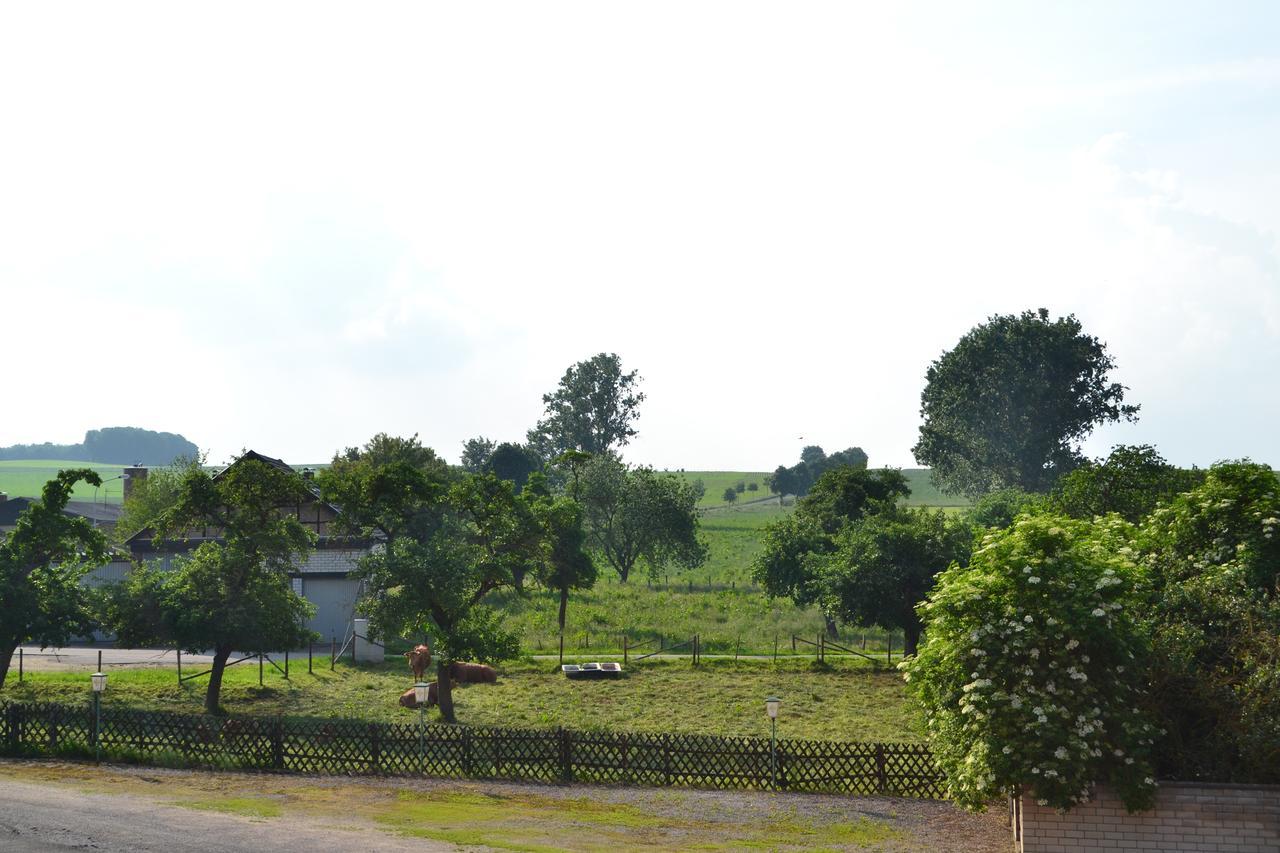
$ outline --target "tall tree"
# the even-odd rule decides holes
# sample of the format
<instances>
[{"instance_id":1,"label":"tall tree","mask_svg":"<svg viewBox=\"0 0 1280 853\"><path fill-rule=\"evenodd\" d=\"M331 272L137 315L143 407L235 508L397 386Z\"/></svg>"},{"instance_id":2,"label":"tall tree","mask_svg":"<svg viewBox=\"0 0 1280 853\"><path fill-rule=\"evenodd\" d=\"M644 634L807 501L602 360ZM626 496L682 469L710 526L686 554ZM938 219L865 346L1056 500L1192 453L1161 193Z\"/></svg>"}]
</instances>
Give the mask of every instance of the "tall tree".
<instances>
[{"instance_id":1,"label":"tall tree","mask_svg":"<svg viewBox=\"0 0 1280 853\"><path fill-rule=\"evenodd\" d=\"M1124 387L1107 379L1115 364L1102 341L1083 333L1081 323L1072 315L1053 321L1044 308L1015 315L996 315L964 335L955 347L930 365L922 397L920 437L913 450L918 462L932 467L934 480L943 490L975 497L998 488L1015 487L1034 492L1046 492L1059 477L1080 463L1079 444L1097 424L1136 419L1139 406L1123 404Z\"/></svg>"},{"instance_id":2,"label":"tall tree","mask_svg":"<svg viewBox=\"0 0 1280 853\"><path fill-rule=\"evenodd\" d=\"M817 569L822 557L836 550L836 537L846 526L867 516L892 510L898 499L911 494L906 480L900 471L889 469L871 471L849 467L841 467L828 472L815 483L810 493L799 501L795 512L767 526L764 533L762 547L752 564L752 573L755 580L764 587L769 596L791 598L798 606L806 607L823 600ZM828 635L836 633L835 612L824 607Z\"/></svg>"},{"instance_id":3,"label":"tall tree","mask_svg":"<svg viewBox=\"0 0 1280 853\"><path fill-rule=\"evenodd\" d=\"M863 626L877 626L890 630L903 630L905 655L915 655L923 626L915 608L933 587L936 576L954 562L966 563L971 550L972 532L962 520L951 520L940 510L894 508L862 519L843 528L835 538L835 550L820 559L814 568L824 608L842 621Z\"/></svg>"},{"instance_id":4,"label":"tall tree","mask_svg":"<svg viewBox=\"0 0 1280 853\"><path fill-rule=\"evenodd\" d=\"M175 502L157 518L153 526L156 540L185 538L193 531L214 530L217 537L202 542L189 556L175 558L172 569L142 564L107 595L107 621L123 644L171 643L194 654L212 648L213 660L205 698L205 711L220 714L220 693L224 671L232 651L258 653L299 646L314 636L303 624L315 609L293 590L288 576L297 562L305 560L313 548L314 536L289 509L313 497L301 475L247 455L215 476L196 466L186 471Z\"/></svg>"},{"instance_id":5,"label":"tall tree","mask_svg":"<svg viewBox=\"0 0 1280 853\"><path fill-rule=\"evenodd\" d=\"M542 528L547 545L537 575L538 580L544 587L557 593L559 597L558 622L560 633L564 634L569 597L572 590L591 589L598 577L597 567L586 547L587 540L581 504L569 497L555 497L549 492L544 474L534 473L521 496L531 507Z\"/></svg>"},{"instance_id":6,"label":"tall tree","mask_svg":"<svg viewBox=\"0 0 1280 853\"><path fill-rule=\"evenodd\" d=\"M41 500L27 507L8 536L0 535L0 688L4 684L13 653L19 644L33 642L43 646L64 645L74 636L87 634L92 626L85 591L79 581L88 570L107 561L107 542L87 519L62 514L77 481L97 486L102 484L99 475L91 469L63 470L43 487Z\"/></svg>"},{"instance_id":7,"label":"tall tree","mask_svg":"<svg viewBox=\"0 0 1280 853\"><path fill-rule=\"evenodd\" d=\"M536 451L529 447L517 443L503 442L494 448L482 470L490 472L500 479L512 482L517 493L523 488L531 475L542 467L542 461Z\"/></svg>"},{"instance_id":8,"label":"tall tree","mask_svg":"<svg viewBox=\"0 0 1280 853\"><path fill-rule=\"evenodd\" d=\"M384 544L360 561L358 572L368 591L359 604L377 637L431 637L437 663L437 687L439 708L445 721L456 721L449 666L463 659L502 660L518 654L518 639L502 629L497 614L481 603L491 590L515 585L515 577L541 568L547 546L528 505L516 497L510 483L490 475L467 475L449 485L438 472L400 460L387 461L357 453L344 468L326 473L320 480L324 495L342 506L338 524L349 531L379 539Z\"/></svg>"},{"instance_id":9,"label":"tall tree","mask_svg":"<svg viewBox=\"0 0 1280 853\"><path fill-rule=\"evenodd\" d=\"M645 395L637 389L641 379L635 370L624 374L619 356L611 353L601 353L567 369L556 390L543 396L545 415L528 434L528 441L546 460L571 449L599 455L614 452L636 435L634 424Z\"/></svg>"},{"instance_id":10,"label":"tall tree","mask_svg":"<svg viewBox=\"0 0 1280 853\"><path fill-rule=\"evenodd\" d=\"M481 473L486 469L490 458L496 446L496 442L483 436L479 436L468 440L463 443L463 450L461 458L461 465L463 469L471 473Z\"/></svg>"},{"instance_id":11,"label":"tall tree","mask_svg":"<svg viewBox=\"0 0 1280 853\"><path fill-rule=\"evenodd\" d=\"M698 496L690 484L672 474L660 474L647 467L630 468L614 457L599 456L592 459L581 472L580 491L590 542L615 570L623 583L627 582L635 565L643 560L654 573L665 564L693 568L705 563L706 545L699 540L696 507Z\"/></svg>"}]
</instances>

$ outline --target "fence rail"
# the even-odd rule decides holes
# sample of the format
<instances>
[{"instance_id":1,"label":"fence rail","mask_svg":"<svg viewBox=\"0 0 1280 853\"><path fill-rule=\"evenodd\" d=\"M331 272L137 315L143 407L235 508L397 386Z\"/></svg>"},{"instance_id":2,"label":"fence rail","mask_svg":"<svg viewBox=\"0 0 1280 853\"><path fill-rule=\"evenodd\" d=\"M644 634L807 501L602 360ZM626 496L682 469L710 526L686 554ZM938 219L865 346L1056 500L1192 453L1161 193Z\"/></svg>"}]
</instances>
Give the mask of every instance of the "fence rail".
<instances>
[{"instance_id":1,"label":"fence rail","mask_svg":"<svg viewBox=\"0 0 1280 853\"><path fill-rule=\"evenodd\" d=\"M0 706L0 751L10 755L91 755L156 764L319 773L421 774L442 777L788 790L942 798L942 779L926 746L919 745L778 740L775 754L768 738L463 727L437 724L423 726L342 720L248 717L225 718L102 707L99 729L91 706L13 703Z\"/></svg>"}]
</instances>

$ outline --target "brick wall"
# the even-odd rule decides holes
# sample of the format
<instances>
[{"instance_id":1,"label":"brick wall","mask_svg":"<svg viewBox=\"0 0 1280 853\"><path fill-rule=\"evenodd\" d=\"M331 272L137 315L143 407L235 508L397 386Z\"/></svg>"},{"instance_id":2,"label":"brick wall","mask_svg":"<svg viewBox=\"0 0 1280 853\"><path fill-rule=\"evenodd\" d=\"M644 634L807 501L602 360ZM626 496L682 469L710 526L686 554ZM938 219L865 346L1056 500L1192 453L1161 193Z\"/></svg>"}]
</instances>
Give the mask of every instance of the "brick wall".
<instances>
[{"instance_id":1,"label":"brick wall","mask_svg":"<svg viewBox=\"0 0 1280 853\"><path fill-rule=\"evenodd\" d=\"M1014 806L1015 836L1019 853L1075 853L1079 851L1210 851L1214 853L1275 853L1280 850L1280 786L1250 786L1162 783L1154 810L1130 815L1116 794L1104 788L1097 791L1093 800L1062 815L1025 798Z\"/></svg>"}]
</instances>

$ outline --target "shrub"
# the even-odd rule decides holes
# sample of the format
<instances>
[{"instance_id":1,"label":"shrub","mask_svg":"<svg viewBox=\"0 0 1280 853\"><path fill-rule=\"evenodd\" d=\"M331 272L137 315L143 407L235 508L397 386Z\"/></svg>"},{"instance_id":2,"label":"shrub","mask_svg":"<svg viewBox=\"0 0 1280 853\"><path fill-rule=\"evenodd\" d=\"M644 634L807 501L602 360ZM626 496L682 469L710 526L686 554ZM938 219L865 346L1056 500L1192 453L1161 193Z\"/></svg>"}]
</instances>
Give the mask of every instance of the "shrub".
<instances>
[{"instance_id":1,"label":"shrub","mask_svg":"<svg viewBox=\"0 0 1280 853\"><path fill-rule=\"evenodd\" d=\"M992 799L1022 790L1042 804L1064 809L1087 800L1092 782L1110 782L1131 811L1151 806L1155 790L1152 754L1155 731L1143 710L1146 644L1130 609L1141 581L1129 545L1132 527L1114 516L1087 523L1053 515L1020 516L1008 530L988 532L965 569L955 565L941 574L921 613L929 629L919 655L902 663L911 690L924 705L930 742L947 779L948 794L965 807L981 809Z\"/></svg>"},{"instance_id":2,"label":"shrub","mask_svg":"<svg viewBox=\"0 0 1280 853\"><path fill-rule=\"evenodd\" d=\"M759 488L759 484L754 481L747 483L746 487L747 491L756 492Z\"/></svg>"}]
</instances>

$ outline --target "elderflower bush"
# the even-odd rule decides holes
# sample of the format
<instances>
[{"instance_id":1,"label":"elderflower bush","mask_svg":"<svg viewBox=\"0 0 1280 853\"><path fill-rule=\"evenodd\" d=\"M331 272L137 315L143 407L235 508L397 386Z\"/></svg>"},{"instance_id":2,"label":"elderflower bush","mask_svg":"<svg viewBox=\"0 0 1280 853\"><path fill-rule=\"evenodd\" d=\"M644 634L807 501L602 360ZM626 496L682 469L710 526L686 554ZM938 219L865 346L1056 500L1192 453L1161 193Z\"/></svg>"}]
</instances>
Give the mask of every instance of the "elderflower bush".
<instances>
[{"instance_id":1,"label":"elderflower bush","mask_svg":"<svg viewBox=\"0 0 1280 853\"><path fill-rule=\"evenodd\" d=\"M926 640L917 656L900 664L911 690L924 705L931 747L946 776L949 796L968 808L981 809L994 798L1021 790L1042 804L1065 810L1088 799L1093 782L1112 784L1131 811L1151 807L1155 791L1152 751L1155 731L1141 709L1145 646L1128 609L1139 579L1129 544L1132 527L1114 515L1086 523L1055 515L1023 516L1008 529L985 534L968 567L954 565L942 574L920 612L926 625Z\"/></svg>"}]
</instances>

